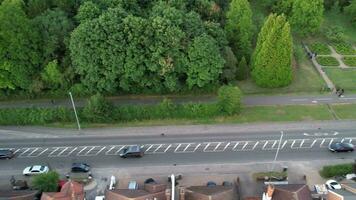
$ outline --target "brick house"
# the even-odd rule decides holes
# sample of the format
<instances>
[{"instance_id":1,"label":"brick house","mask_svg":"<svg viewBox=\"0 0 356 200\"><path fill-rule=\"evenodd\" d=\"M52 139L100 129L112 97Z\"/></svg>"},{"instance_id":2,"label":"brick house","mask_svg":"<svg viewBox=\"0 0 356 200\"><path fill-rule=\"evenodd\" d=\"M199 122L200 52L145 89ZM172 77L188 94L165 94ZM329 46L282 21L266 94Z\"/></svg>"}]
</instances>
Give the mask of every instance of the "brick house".
<instances>
[{"instance_id":1,"label":"brick house","mask_svg":"<svg viewBox=\"0 0 356 200\"><path fill-rule=\"evenodd\" d=\"M265 199L278 200L312 200L311 192L306 184L288 184L286 185L271 185L267 186L266 191L268 192L264 195Z\"/></svg>"},{"instance_id":2,"label":"brick house","mask_svg":"<svg viewBox=\"0 0 356 200\"><path fill-rule=\"evenodd\" d=\"M85 198L84 188L83 185L74 181L68 181L62 187L60 192L46 192L42 193L41 200L84 200Z\"/></svg>"},{"instance_id":3,"label":"brick house","mask_svg":"<svg viewBox=\"0 0 356 200\"><path fill-rule=\"evenodd\" d=\"M237 193L234 188L233 186L227 186L218 185L214 186L193 186L185 188L180 188L180 199L178 200L232 200L237 199Z\"/></svg>"},{"instance_id":4,"label":"brick house","mask_svg":"<svg viewBox=\"0 0 356 200\"><path fill-rule=\"evenodd\" d=\"M105 195L105 200L166 200L166 184L150 183L149 184L145 184L143 189L133 190L128 189L124 189L106 190Z\"/></svg>"}]
</instances>

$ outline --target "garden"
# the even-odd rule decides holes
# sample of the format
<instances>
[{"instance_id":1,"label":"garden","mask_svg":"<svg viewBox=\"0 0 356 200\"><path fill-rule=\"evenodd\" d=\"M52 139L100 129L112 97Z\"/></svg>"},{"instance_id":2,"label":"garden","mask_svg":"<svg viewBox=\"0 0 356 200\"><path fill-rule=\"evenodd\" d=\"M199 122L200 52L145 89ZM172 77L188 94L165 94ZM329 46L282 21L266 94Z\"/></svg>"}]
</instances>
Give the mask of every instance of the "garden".
<instances>
[{"instance_id":1,"label":"garden","mask_svg":"<svg viewBox=\"0 0 356 200\"><path fill-rule=\"evenodd\" d=\"M339 66L339 63L337 59L331 56L318 56L316 59L319 64L323 66Z\"/></svg>"},{"instance_id":2,"label":"garden","mask_svg":"<svg viewBox=\"0 0 356 200\"><path fill-rule=\"evenodd\" d=\"M347 66L352 67L356 67L356 57L345 57L344 56L343 61Z\"/></svg>"}]
</instances>

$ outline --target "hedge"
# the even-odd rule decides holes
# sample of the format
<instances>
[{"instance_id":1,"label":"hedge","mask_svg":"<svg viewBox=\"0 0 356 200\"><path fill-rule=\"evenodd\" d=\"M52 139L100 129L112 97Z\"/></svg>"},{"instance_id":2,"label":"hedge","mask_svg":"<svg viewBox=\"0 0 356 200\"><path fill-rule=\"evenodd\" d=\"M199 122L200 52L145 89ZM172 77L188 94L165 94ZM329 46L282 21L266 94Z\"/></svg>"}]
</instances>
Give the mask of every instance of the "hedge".
<instances>
[{"instance_id":1,"label":"hedge","mask_svg":"<svg viewBox=\"0 0 356 200\"><path fill-rule=\"evenodd\" d=\"M353 173L353 164L351 163L347 164L343 164L335 165L324 166L320 172L319 172L322 177L325 178L329 178L337 176L343 176L347 174Z\"/></svg>"},{"instance_id":2,"label":"hedge","mask_svg":"<svg viewBox=\"0 0 356 200\"><path fill-rule=\"evenodd\" d=\"M352 46L351 44L343 43L336 43L334 44L333 45L334 49L335 47L336 52L342 55L356 55L356 51Z\"/></svg>"},{"instance_id":3,"label":"hedge","mask_svg":"<svg viewBox=\"0 0 356 200\"><path fill-rule=\"evenodd\" d=\"M339 66L339 63L337 59L333 57L329 56L317 56L317 58L316 59L319 64L323 66Z\"/></svg>"},{"instance_id":4,"label":"hedge","mask_svg":"<svg viewBox=\"0 0 356 200\"><path fill-rule=\"evenodd\" d=\"M344 56L343 61L347 66L353 67L356 67L356 57L345 57Z\"/></svg>"},{"instance_id":5,"label":"hedge","mask_svg":"<svg viewBox=\"0 0 356 200\"><path fill-rule=\"evenodd\" d=\"M318 54L319 55L329 55L331 54L331 50L330 49L326 44L320 43L314 43L309 46L311 51Z\"/></svg>"}]
</instances>

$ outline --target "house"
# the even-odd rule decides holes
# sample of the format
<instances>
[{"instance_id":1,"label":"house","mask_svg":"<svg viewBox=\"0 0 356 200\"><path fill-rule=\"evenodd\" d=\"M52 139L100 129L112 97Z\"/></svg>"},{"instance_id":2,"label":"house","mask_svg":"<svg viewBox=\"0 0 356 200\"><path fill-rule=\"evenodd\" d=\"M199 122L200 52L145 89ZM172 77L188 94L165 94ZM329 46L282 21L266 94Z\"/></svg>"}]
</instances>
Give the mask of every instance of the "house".
<instances>
[{"instance_id":1,"label":"house","mask_svg":"<svg viewBox=\"0 0 356 200\"><path fill-rule=\"evenodd\" d=\"M341 184L342 188L341 190L329 190L327 196L327 200L352 200L356 199L356 183L343 183L345 184Z\"/></svg>"},{"instance_id":2,"label":"house","mask_svg":"<svg viewBox=\"0 0 356 200\"><path fill-rule=\"evenodd\" d=\"M228 186L217 185L213 186L193 186L185 188L181 188L180 191L180 199L178 200L232 200L237 199L237 192L236 192L234 187L232 186Z\"/></svg>"},{"instance_id":3,"label":"house","mask_svg":"<svg viewBox=\"0 0 356 200\"><path fill-rule=\"evenodd\" d=\"M85 198L84 188L83 185L74 181L67 181L62 187L60 192L46 192L42 193L42 195L41 200L84 200Z\"/></svg>"},{"instance_id":4,"label":"house","mask_svg":"<svg viewBox=\"0 0 356 200\"><path fill-rule=\"evenodd\" d=\"M263 200L312 200L311 192L306 184L287 184L285 185L268 185L267 188L267 192L263 194Z\"/></svg>"},{"instance_id":5,"label":"house","mask_svg":"<svg viewBox=\"0 0 356 200\"><path fill-rule=\"evenodd\" d=\"M153 182L155 183L150 183L144 184L144 188L142 189L124 189L106 190L105 195L105 200L165 200L167 199L166 194L166 185L157 183Z\"/></svg>"},{"instance_id":6,"label":"house","mask_svg":"<svg viewBox=\"0 0 356 200\"><path fill-rule=\"evenodd\" d=\"M31 200L35 199L36 195L37 195L38 191L34 190L17 190L13 191L11 190L9 191L0 191L0 200Z\"/></svg>"}]
</instances>

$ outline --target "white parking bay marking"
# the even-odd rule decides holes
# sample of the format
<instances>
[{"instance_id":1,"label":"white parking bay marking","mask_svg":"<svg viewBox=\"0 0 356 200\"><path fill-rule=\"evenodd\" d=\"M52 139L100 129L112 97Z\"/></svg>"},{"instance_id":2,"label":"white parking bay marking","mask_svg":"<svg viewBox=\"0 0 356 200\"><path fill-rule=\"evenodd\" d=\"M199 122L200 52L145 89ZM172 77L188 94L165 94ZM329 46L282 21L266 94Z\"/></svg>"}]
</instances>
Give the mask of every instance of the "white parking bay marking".
<instances>
[{"instance_id":1,"label":"white parking bay marking","mask_svg":"<svg viewBox=\"0 0 356 200\"><path fill-rule=\"evenodd\" d=\"M174 151L174 153L193 153L197 150L200 145L200 142L199 144L195 143L177 143L173 145L177 145L177 146Z\"/></svg>"},{"instance_id":2,"label":"white parking bay marking","mask_svg":"<svg viewBox=\"0 0 356 200\"><path fill-rule=\"evenodd\" d=\"M217 149L221 146L222 142L209 142L207 143L203 143L203 145L206 145L204 149L203 148L203 152L220 152L223 150L219 150Z\"/></svg>"},{"instance_id":3,"label":"white parking bay marking","mask_svg":"<svg viewBox=\"0 0 356 200\"><path fill-rule=\"evenodd\" d=\"M57 153L57 156L61 156L68 148L69 150L69 147L66 147L64 148L63 149L58 155Z\"/></svg>"},{"instance_id":4,"label":"white parking bay marking","mask_svg":"<svg viewBox=\"0 0 356 200\"><path fill-rule=\"evenodd\" d=\"M111 147L111 148L105 152L105 155L117 155L120 151L126 147L126 145L114 145L112 146Z\"/></svg>"},{"instance_id":5,"label":"white parking bay marking","mask_svg":"<svg viewBox=\"0 0 356 200\"><path fill-rule=\"evenodd\" d=\"M33 148L22 148L26 150L22 152L18 157L24 157L25 154Z\"/></svg>"},{"instance_id":6,"label":"white parking bay marking","mask_svg":"<svg viewBox=\"0 0 356 200\"><path fill-rule=\"evenodd\" d=\"M234 151L246 151L245 149L246 145L250 142L248 141L235 141L231 143L235 143L234 147L231 149Z\"/></svg>"},{"instance_id":7,"label":"white parking bay marking","mask_svg":"<svg viewBox=\"0 0 356 200\"><path fill-rule=\"evenodd\" d=\"M105 146L101 148L95 155L99 155L106 147Z\"/></svg>"},{"instance_id":8,"label":"white parking bay marking","mask_svg":"<svg viewBox=\"0 0 356 200\"><path fill-rule=\"evenodd\" d=\"M28 154L29 157L39 149L40 148L33 148L35 149Z\"/></svg>"},{"instance_id":9,"label":"white parking bay marking","mask_svg":"<svg viewBox=\"0 0 356 200\"><path fill-rule=\"evenodd\" d=\"M49 155L47 156L50 157L55 157L53 156L54 154L60 147L53 147L53 149Z\"/></svg>"},{"instance_id":10,"label":"white parking bay marking","mask_svg":"<svg viewBox=\"0 0 356 200\"><path fill-rule=\"evenodd\" d=\"M89 146L86 146L83 148L76 154L77 156L81 154L81 152L85 151L88 147Z\"/></svg>"}]
</instances>

